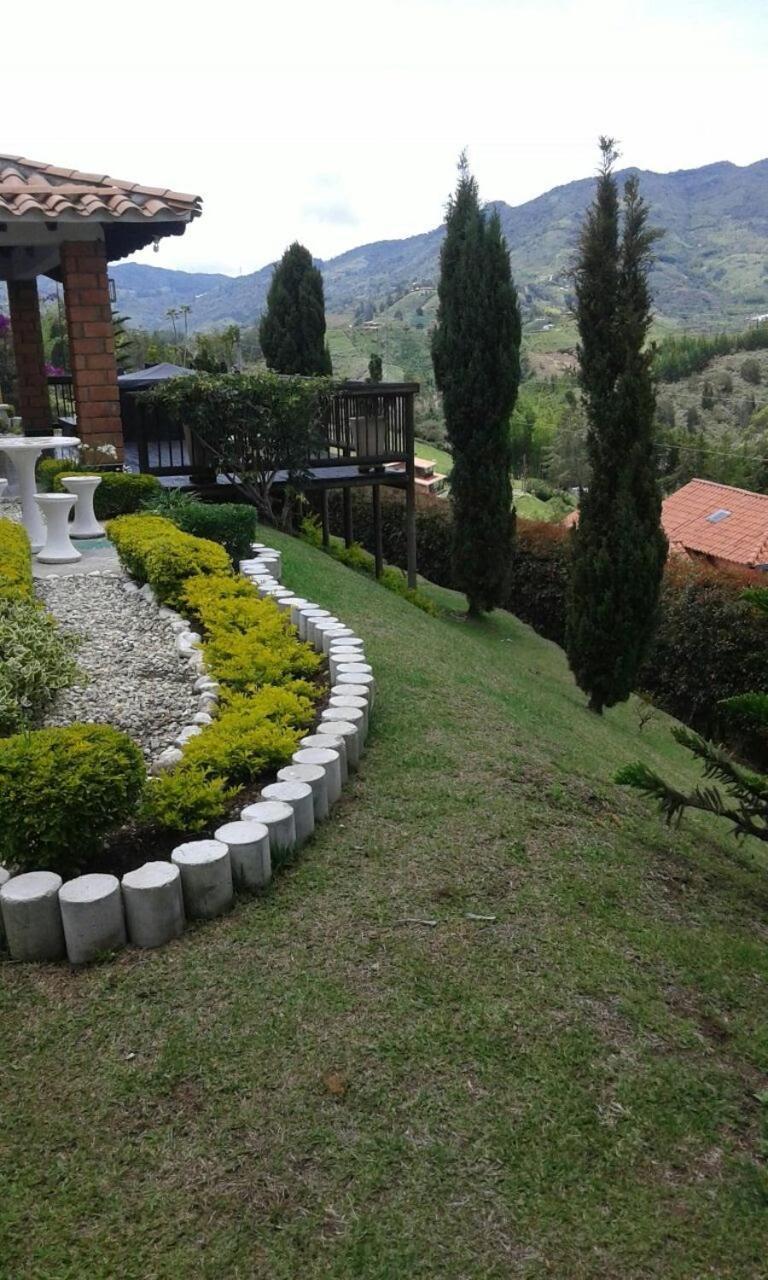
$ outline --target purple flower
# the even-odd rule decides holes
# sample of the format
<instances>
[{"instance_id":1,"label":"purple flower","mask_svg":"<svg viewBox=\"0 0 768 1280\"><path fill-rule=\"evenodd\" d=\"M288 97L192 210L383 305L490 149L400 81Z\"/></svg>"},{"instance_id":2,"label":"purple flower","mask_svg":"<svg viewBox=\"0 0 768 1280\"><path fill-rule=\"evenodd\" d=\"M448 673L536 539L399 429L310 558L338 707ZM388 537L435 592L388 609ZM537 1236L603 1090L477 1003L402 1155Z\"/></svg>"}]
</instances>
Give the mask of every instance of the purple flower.
<instances>
[{"instance_id":1,"label":"purple flower","mask_svg":"<svg viewBox=\"0 0 768 1280\"><path fill-rule=\"evenodd\" d=\"M64 374L64 370L51 364L46 362L44 368L47 376L58 376Z\"/></svg>"},{"instance_id":2,"label":"purple flower","mask_svg":"<svg viewBox=\"0 0 768 1280\"><path fill-rule=\"evenodd\" d=\"M4 337L10 329L10 320L8 316L0 312L0 337Z\"/></svg>"}]
</instances>

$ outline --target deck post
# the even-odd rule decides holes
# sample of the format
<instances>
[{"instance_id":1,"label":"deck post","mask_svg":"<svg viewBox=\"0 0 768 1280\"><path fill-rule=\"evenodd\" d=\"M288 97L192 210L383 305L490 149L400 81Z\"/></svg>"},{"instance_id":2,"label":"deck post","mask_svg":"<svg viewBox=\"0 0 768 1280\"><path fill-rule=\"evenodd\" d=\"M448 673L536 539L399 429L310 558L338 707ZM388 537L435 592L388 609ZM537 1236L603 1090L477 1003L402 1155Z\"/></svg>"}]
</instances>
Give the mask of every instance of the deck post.
<instances>
[{"instance_id":1,"label":"deck post","mask_svg":"<svg viewBox=\"0 0 768 1280\"><path fill-rule=\"evenodd\" d=\"M323 488L320 495L321 507L322 531L322 545L326 548L330 545L329 503L328 488Z\"/></svg>"},{"instance_id":2,"label":"deck post","mask_svg":"<svg viewBox=\"0 0 768 1280\"><path fill-rule=\"evenodd\" d=\"M348 486L343 488L343 512L344 534L345 545L348 549L353 541L352 506L352 497L350 488Z\"/></svg>"},{"instance_id":3,"label":"deck post","mask_svg":"<svg viewBox=\"0 0 768 1280\"><path fill-rule=\"evenodd\" d=\"M405 411L406 490L406 530L407 552L407 578L409 588L415 589L417 585L416 507L415 486L414 394L413 391L406 396Z\"/></svg>"},{"instance_id":4,"label":"deck post","mask_svg":"<svg viewBox=\"0 0 768 1280\"><path fill-rule=\"evenodd\" d=\"M374 541L375 575L377 579L381 577L384 565L381 499L381 487L379 483L374 483L372 487L373 520L374 530Z\"/></svg>"}]
</instances>

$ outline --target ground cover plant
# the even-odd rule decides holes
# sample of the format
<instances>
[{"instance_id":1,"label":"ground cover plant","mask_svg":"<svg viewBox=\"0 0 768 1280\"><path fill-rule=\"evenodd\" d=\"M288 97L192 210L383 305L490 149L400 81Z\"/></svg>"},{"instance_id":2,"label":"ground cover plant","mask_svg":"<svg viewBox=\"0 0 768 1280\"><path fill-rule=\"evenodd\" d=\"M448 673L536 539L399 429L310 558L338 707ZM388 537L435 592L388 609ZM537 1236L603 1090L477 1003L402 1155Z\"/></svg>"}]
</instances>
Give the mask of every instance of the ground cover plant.
<instances>
[{"instance_id":1,"label":"ground cover plant","mask_svg":"<svg viewBox=\"0 0 768 1280\"><path fill-rule=\"evenodd\" d=\"M0 1071L8 1104L0 1130L2 1266L17 1280L54 1276L253 1277L257 1280L385 1280L410 1274L425 1278L632 1280L757 1280L765 1271L766 906L765 850L749 841L739 850L718 821L696 814L673 834L643 799L609 781L616 767L640 757L684 789L698 777L659 712L639 731L640 706L634 699L599 718L587 714L559 650L501 611L477 625L461 618L462 598L435 589L442 616L432 619L305 544L269 532L284 557L285 579L306 598L321 600L364 636L379 686L366 760L331 821L266 894L157 953L132 953L76 976L48 967L5 967L0 984ZM125 1222L151 1222L151 1230L125 1231Z\"/></svg>"}]
</instances>

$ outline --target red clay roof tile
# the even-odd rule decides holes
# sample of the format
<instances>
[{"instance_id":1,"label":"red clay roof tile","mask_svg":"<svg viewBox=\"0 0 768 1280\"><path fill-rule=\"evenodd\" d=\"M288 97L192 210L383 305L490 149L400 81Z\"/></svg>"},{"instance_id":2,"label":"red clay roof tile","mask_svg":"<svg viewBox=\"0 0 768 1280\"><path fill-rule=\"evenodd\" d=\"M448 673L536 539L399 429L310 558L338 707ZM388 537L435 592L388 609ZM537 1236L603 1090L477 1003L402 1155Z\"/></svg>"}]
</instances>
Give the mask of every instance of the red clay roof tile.
<instances>
[{"instance_id":1,"label":"red clay roof tile","mask_svg":"<svg viewBox=\"0 0 768 1280\"><path fill-rule=\"evenodd\" d=\"M16 156L0 155L0 220L24 218L35 220L49 220L65 215L114 223L125 217L135 221L138 216L149 221L189 221L201 213L201 199L197 196L113 179L108 176L59 167Z\"/></svg>"}]
</instances>

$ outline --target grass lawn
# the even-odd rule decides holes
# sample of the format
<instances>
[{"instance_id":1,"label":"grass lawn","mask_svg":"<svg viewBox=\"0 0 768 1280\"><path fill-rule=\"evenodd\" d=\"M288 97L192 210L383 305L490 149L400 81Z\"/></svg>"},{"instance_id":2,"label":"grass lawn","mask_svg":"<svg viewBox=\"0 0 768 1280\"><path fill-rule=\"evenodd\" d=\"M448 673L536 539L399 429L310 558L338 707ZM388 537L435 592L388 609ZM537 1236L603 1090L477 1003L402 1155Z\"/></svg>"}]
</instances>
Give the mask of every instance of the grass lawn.
<instances>
[{"instance_id":1,"label":"grass lawn","mask_svg":"<svg viewBox=\"0 0 768 1280\"><path fill-rule=\"evenodd\" d=\"M425 440L417 439L415 443L416 456L428 461L432 461L439 472L445 475L450 475L453 467L453 459L451 454L432 443Z\"/></svg>"},{"instance_id":2,"label":"grass lawn","mask_svg":"<svg viewBox=\"0 0 768 1280\"><path fill-rule=\"evenodd\" d=\"M292 587L338 611L364 634L380 683L369 749L357 780L318 837L260 900L243 899L230 915L155 953L128 952L88 971L0 964L0 1169L0 1275L11 1280L176 1280L183 1278L506 1280L510 1277L611 1280L765 1277L768 1240L765 1115L768 1079L768 894L761 848L733 845L723 828L698 818L671 834L641 799L609 782L616 766L639 755L683 781L691 776L661 714L642 730L632 703L596 719L585 710L559 651L504 613L475 625L453 615L437 621L319 552L270 532ZM434 591L443 605L457 607L457 597Z\"/></svg>"}]
</instances>

